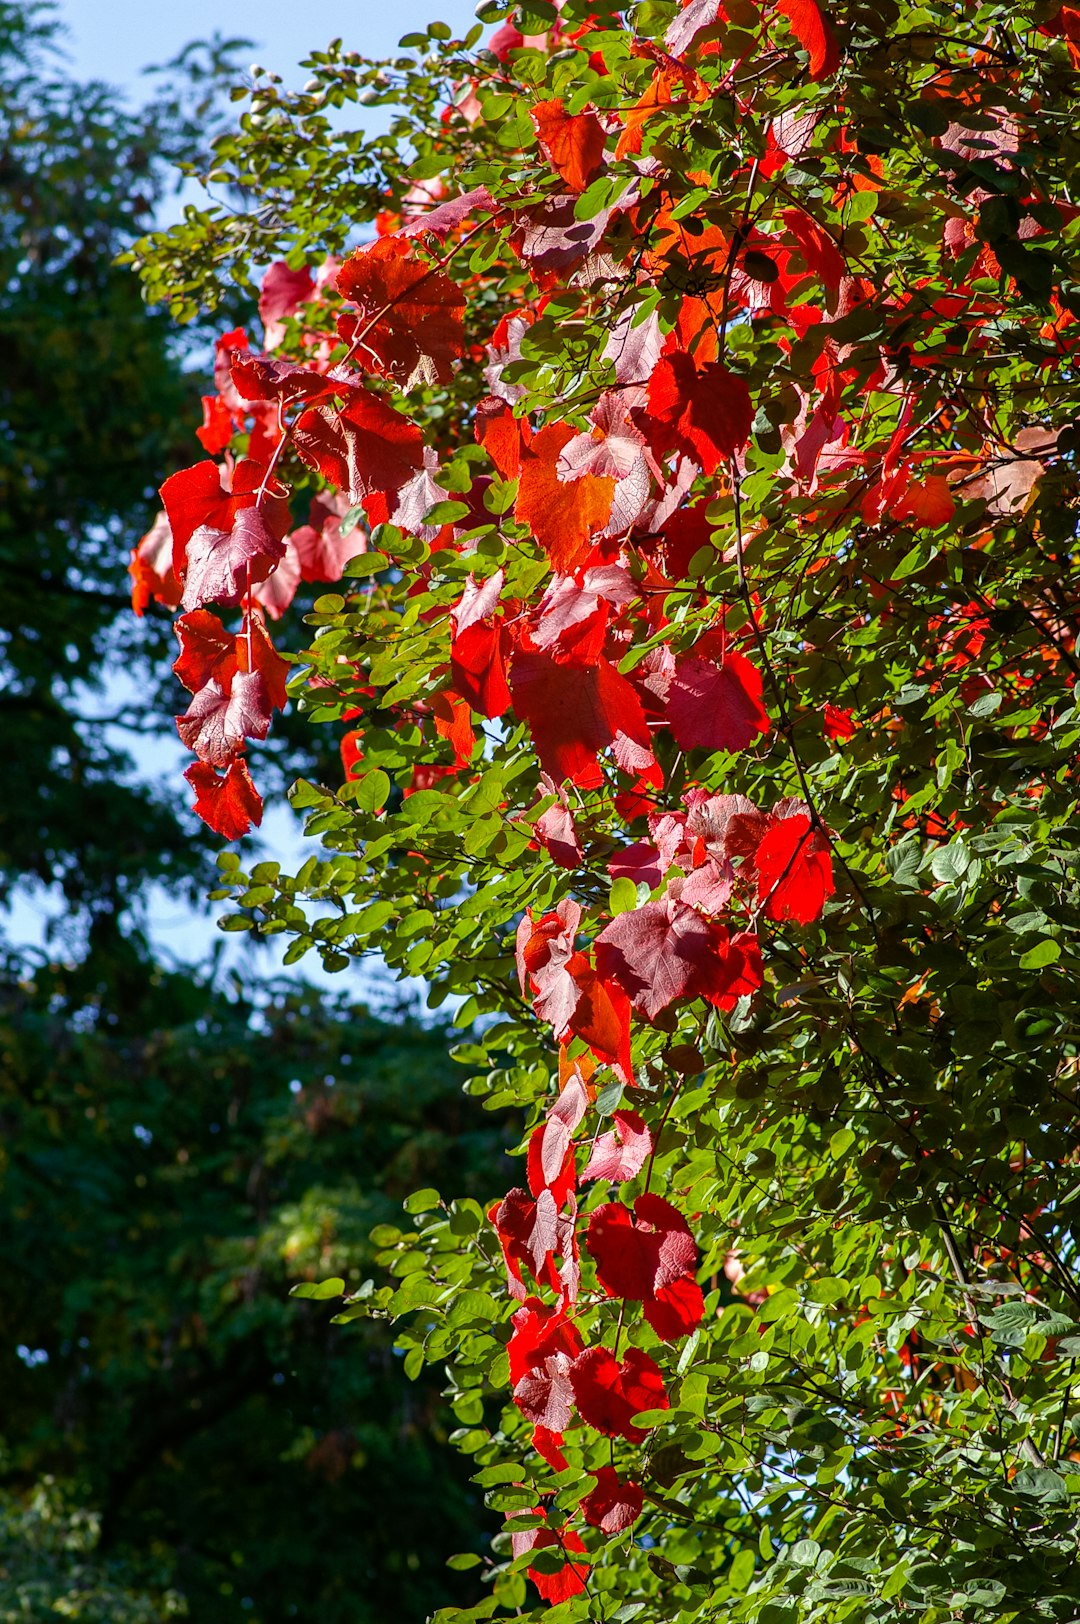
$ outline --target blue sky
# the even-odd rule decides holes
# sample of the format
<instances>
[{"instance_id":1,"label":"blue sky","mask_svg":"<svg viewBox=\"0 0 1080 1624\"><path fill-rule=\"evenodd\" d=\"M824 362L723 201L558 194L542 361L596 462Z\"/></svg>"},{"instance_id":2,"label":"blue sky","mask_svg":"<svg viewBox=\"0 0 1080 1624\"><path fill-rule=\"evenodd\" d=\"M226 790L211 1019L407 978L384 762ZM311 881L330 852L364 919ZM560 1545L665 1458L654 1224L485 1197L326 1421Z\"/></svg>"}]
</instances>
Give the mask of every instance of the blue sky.
<instances>
[{"instance_id":1,"label":"blue sky","mask_svg":"<svg viewBox=\"0 0 1080 1624\"><path fill-rule=\"evenodd\" d=\"M243 36L255 42L251 60L282 74L287 83L296 79L297 64L311 49L320 49L333 37L341 35L347 46L374 58L394 53L399 37L436 19L444 21L460 35L474 22L474 0L359 0L322 7L297 4L297 0L187 0L181 5L163 5L160 0L60 0L59 11L68 28L72 70L78 77L103 79L135 90L142 68L169 60L191 39L205 37L217 30L230 37Z\"/></svg>"}]
</instances>

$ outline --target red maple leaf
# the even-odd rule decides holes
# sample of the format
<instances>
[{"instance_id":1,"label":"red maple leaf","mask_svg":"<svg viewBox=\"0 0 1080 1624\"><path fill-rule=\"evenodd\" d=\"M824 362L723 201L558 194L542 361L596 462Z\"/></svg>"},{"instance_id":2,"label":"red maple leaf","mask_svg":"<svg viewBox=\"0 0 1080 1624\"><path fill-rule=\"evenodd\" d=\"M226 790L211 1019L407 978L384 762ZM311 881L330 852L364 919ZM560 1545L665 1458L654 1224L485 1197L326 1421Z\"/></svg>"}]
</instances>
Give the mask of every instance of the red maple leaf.
<instances>
[{"instance_id":1,"label":"red maple leaf","mask_svg":"<svg viewBox=\"0 0 1080 1624\"><path fill-rule=\"evenodd\" d=\"M571 1366L571 1379L575 1402L580 1415L588 1424L607 1436L621 1436L633 1442L642 1442L648 1434L633 1423L633 1416L645 1410L670 1408L660 1369L647 1354L633 1346L620 1364L605 1346L586 1349Z\"/></svg>"},{"instance_id":2,"label":"red maple leaf","mask_svg":"<svg viewBox=\"0 0 1080 1624\"><path fill-rule=\"evenodd\" d=\"M635 1200L633 1216L627 1206L612 1202L595 1209L590 1219L586 1245L596 1264L597 1279L608 1295L641 1302L646 1320L665 1341L690 1332L703 1318L703 1296L693 1277L699 1255L686 1220L673 1206L658 1196L646 1193Z\"/></svg>"},{"instance_id":3,"label":"red maple leaf","mask_svg":"<svg viewBox=\"0 0 1080 1624\"><path fill-rule=\"evenodd\" d=\"M641 1514L644 1498L642 1487L619 1476L611 1466L599 1467L592 1475L596 1478L596 1487L580 1504L586 1522L610 1536L620 1533L631 1527Z\"/></svg>"},{"instance_id":4,"label":"red maple leaf","mask_svg":"<svg viewBox=\"0 0 1080 1624\"><path fill-rule=\"evenodd\" d=\"M569 481L558 477L559 456L579 432L570 424L556 423L539 430L524 454L514 518L527 525L559 573L571 575L588 556L594 536L606 526L611 514L615 488L615 479L587 473Z\"/></svg>"},{"instance_id":5,"label":"red maple leaf","mask_svg":"<svg viewBox=\"0 0 1080 1624\"><path fill-rule=\"evenodd\" d=\"M760 734L768 732L769 720L763 705L762 675L746 657L736 651L728 651L721 664L693 652L678 659L667 694L666 711L672 734L681 749L744 750Z\"/></svg>"},{"instance_id":6,"label":"red maple leaf","mask_svg":"<svg viewBox=\"0 0 1080 1624\"><path fill-rule=\"evenodd\" d=\"M763 906L766 917L777 922L788 920L808 924L820 917L827 899L835 890L828 837L815 825L807 813L801 812L771 822L756 849L754 860L757 876L757 904Z\"/></svg>"},{"instance_id":7,"label":"red maple leaf","mask_svg":"<svg viewBox=\"0 0 1080 1624\"><path fill-rule=\"evenodd\" d=\"M639 695L628 681L604 657L588 666L561 664L543 653L516 652L511 667L511 689L515 713L529 725L543 770L557 783L567 779L583 788L596 788L603 780L597 757L600 751L612 748L616 761L627 771L640 771L653 765L650 735Z\"/></svg>"},{"instance_id":8,"label":"red maple leaf","mask_svg":"<svg viewBox=\"0 0 1080 1624\"><path fill-rule=\"evenodd\" d=\"M292 439L299 455L354 504L377 492L390 502L423 465L423 449L420 430L414 423L366 388L355 388L342 408L321 404L307 408L296 421Z\"/></svg>"},{"instance_id":9,"label":"red maple leaf","mask_svg":"<svg viewBox=\"0 0 1080 1624\"><path fill-rule=\"evenodd\" d=\"M195 792L194 812L213 830L227 840L239 838L261 823L263 803L251 779L246 762L242 759L234 759L222 776L210 765L202 761L192 762L183 775Z\"/></svg>"},{"instance_id":10,"label":"red maple leaf","mask_svg":"<svg viewBox=\"0 0 1080 1624\"><path fill-rule=\"evenodd\" d=\"M408 387L414 379L447 382L453 375L452 361L464 353L464 293L450 278L415 255L412 244L401 238L385 238L357 251L337 271L336 286L342 297L360 307L360 316L346 315L339 319L339 332L347 344L357 344L361 357L373 359L376 370Z\"/></svg>"},{"instance_id":11,"label":"red maple leaf","mask_svg":"<svg viewBox=\"0 0 1080 1624\"><path fill-rule=\"evenodd\" d=\"M557 98L534 104L531 114L541 145L551 164L572 191L578 193L583 192L602 171L606 132L593 112L571 115L566 113L562 100Z\"/></svg>"},{"instance_id":12,"label":"red maple leaf","mask_svg":"<svg viewBox=\"0 0 1080 1624\"><path fill-rule=\"evenodd\" d=\"M706 474L712 474L722 461L732 456L747 443L753 419L753 406L746 380L730 372L720 361L710 362L699 371L690 355L681 349L661 358L649 381L647 410L637 413L636 420L659 458L676 449L697 462Z\"/></svg>"}]
</instances>

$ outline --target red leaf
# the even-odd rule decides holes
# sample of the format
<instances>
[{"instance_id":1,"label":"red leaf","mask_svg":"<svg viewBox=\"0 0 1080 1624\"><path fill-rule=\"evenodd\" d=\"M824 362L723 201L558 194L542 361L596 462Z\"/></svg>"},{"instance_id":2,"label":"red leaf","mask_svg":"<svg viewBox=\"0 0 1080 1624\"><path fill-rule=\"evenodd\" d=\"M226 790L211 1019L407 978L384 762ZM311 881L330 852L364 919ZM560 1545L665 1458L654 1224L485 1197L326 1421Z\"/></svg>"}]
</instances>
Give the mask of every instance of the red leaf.
<instances>
[{"instance_id":1,"label":"red leaf","mask_svg":"<svg viewBox=\"0 0 1080 1624\"><path fill-rule=\"evenodd\" d=\"M606 1346L586 1349L571 1366L571 1379L575 1402L581 1416L588 1424L607 1436L621 1436L633 1442L642 1442L647 1435L645 1430L633 1424L632 1416L643 1411L670 1407L659 1368L649 1356L639 1349L631 1347L620 1365Z\"/></svg>"},{"instance_id":2,"label":"red leaf","mask_svg":"<svg viewBox=\"0 0 1080 1624\"><path fill-rule=\"evenodd\" d=\"M612 1182L622 1182L634 1178L644 1165L652 1151L653 1143L651 1132L640 1115L627 1111L615 1111L614 1116L614 1129L597 1137L593 1145L589 1161L581 1176L582 1182L594 1179Z\"/></svg>"},{"instance_id":3,"label":"red leaf","mask_svg":"<svg viewBox=\"0 0 1080 1624\"><path fill-rule=\"evenodd\" d=\"M839 51L835 38L815 0L777 0L777 9L787 20L792 33L809 56L810 77L816 81L834 74L839 64Z\"/></svg>"},{"instance_id":4,"label":"red leaf","mask_svg":"<svg viewBox=\"0 0 1080 1624\"><path fill-rule=\"evenodd\" d=\"M203 415L203 422L196 430L196 436L208 454L212 456L222 451L229 443L234 432L232 414L228 406L220 396L201 396Z\"/></svg>"},{"instance_id":5,"label":"red leaf","mask_svg":"<svg viewBox=\"0 0 1080 1624\"><path fill-rule=\"evenodd\" d=\"M699 463L706 475L714 472L720 462L732 456L747 443L753 419L753 407L746 380L728 371L721 362L711 362L698 371L691 356L682 350L661 358L649 381L647 412L638 416L639 425L649 436L654 451L661 456L678 449Z\"/></svg>"},{"instance_id":6,"label":"red leaf","mask_svg":"<svg viewBox=\"0 0 1080 1624\"><path fill-rule=\"evenodd\" d=\"M620 1533L631 1527L641 1514L644 1498L641 1486L619 1477L613 1468L605 1465L592 1474L596 1480L596 1487L581 1503L582 1512L587 1522L610 1536Z\"/></svg>"},{"instance_id":7,"label":"red leaf","mask_svg":"<svg viewBox=\"0 0 1080 1624\"><path fill-rule=\"evenodd\" d=\"M576 1186L576 1170L573 1146L573 1135L587 1109L589 1099L579 1078L574 1077L568 1081L544 1121L530 1135L527 1159L527 1174L530 1191L536 1196L544 1188L550 1189L557 1206L561 1207L570 1193Z\"/></svg>"},{"instance_id":8,"label":"red leaf","mask_svg":"<svg viewBox=\"0 0 1080 1624\"><path fill-rule=\"evenodd\" d=\"M563 1441L562 1434L541 1426L535 1426L532 1435L533 1446L549 1466L553 1472L559 1472L567 1469L568 1463L561 1447Z\"/></svg>"},{"instance_id":9,"label":"red leaf","mask_svg":"<svg viewBox=\"0 0 1080 1624\"><path fill-rule=\"evenodd\" d=\"M185 714L177 719L177 730L183 743L203 761L216 766L227 766L244 747L246 738L266 738L271 718L271 707L264 679L258 671L234 674L228 691L213 678L194 695Z\"/></svg>"},{"instance_id":10,"label":"red leaf","mask_svg":"<svg viewBox=\"0 0 1080 1624\"><path fill-rule=\"evenodd\" d=\"M301 577L306 582L334 582L341 579L347 563L368 550L368 537L364 527L354 524L346 535L342 535L342 520L346 510L344 497L330 498L314 500L310 506L308 523L294 530L288 539L295 550L300 565Z\"/></svg>"},{"instance_id":11,"label":"red leaf","mask_svg":"<svg viewBox=\"0 0 1080 1624\"><path fill-rule=\"evenodd\" d=\"M543 770L558 783L566 778L584 788L598 787L603 781L597 758L600 751L611 749L623 770L640 771L653 764L649 731L639 697L630 683L603 657L591 666L561 664L543 654L519 652L514 657L510 673L514 712L529 725Z\"/></svg>"},{"instance_id":12,"label":"red leaf","mask_svg":"<svg viewBox=\"0 0 1080 1624\"><path fill-rule=\"evenodd\" d=\"M306 267L293 271L285 261L278 260L271 265L263 276L257 310L265 328L270 328L291 316L310 299L315 289L314 279Z\"/></svg>"},{"instance_id":13,"label":"red leaf","mask_svg":"<svg viewBox=\"0 0 1080 1624\"><path fill-rule=\"evenodd\" d=\"M528 1420L550 1432L560 1433L570 1424L573 1393L570 1378L571 1363L582 1351L581 1337L574 1325L567 1320L562 1309L542 1304L538 1299L530 1298L513 1316L514 1331L509 1343L510 1379L514 1400Z\"/></svg>"},{"instance_id":14,"label":"red leaf","mask_svg":"<svg viewBox=\"0 0 1080 1624\"><path fill-rule=\"evenodd\" d=\"M412 244L400 238L385 238L357 251L337 272L336 287L342 297L360 306L361 316L343 316L338 328L347 343L357 342L361 359L373 358L377 370L407 386L417 376L428 381L448 382L453 375L452 361L464 353L464 294L452 280L414 255Z\"/></svg>"},{"instance_id":15,"label":"red leaf","mask_svg":"<svg viewBox=\"0 0 1080 1624\"><path fill-rule=\"evenodd\" d=\"M610 518L615 488L615 479L587 474L569 481L559 479L557 469L562 451L579 432L567 423L546 425L534 438L524 456L514 518L528 526L560 574L572 574L587 557L594 535L603 529Z\"/></svg>"},{"instance_id":16,"label":"red leaf","mask_svg":"<svg viewBox=\"0 0 1080 1624\"><path fill-rule=\"evenodd\" d=\"M924 480L910 480L890 516L896 519L913 521L918 527L936 528L949 522L954 517L956 504L946 477L939 474L927 476Z\"/></svg>"},{"instance_id":17,"label":"red leaf","mask_svg":"<svg viewBox=\"0 0 1080 1624\"><path fill-rule=\"evenodd\" d=\"M811 817L803 813L773 821L758 846L754 858L757 875L757 903L764 906L765 917L777 922L792 920L808 925L821 915L825 902L835 889L828 839L822 831L812 825Z\"/></svg>"},{"instance_id":18,"label":"red leaf","mask_svg":"<svg viewBox=\"0 0 1080 1624\"><path fill-rule=\"evenodd\" d=\"M818 276L830 292L836 293L847 272L846 262L830 235L809 216L799 209L784 210L782 216L788 230L795 239L809 270Z\"/></svg>"},{"instance_id":19,"label":"red leaf","mask_svg":"<svg viewBox=\"0 0 1080 1624\"><path fill-rule=\"evenodd\" d=\"M633 1218L627 1206L610 1202L595 1210L589 1222L586 1245L596 1264L598 1281L609 1295L642 1302L645 1319L665 1341L690 1332L703 1317L703 1296L693 1277L698 1257L697 1248L685 1219L667 1201L648 1193L636 1199Z\"/></svg>"},{"instance_id":20,"label":"red leaf","mask_svg":"<svg viewBox=\"0 0 1080 1624\"><path fill-rule=\"evenodd\" d=\"M583 954L576 954L569 967L576 979L579 997L569 1022L568 1032L586 1041L596 1058L611 1065L627 1084L633 1082L630 1052L630 1006L625 994L617 985L605 983L592 968Z\"/></svg>"},{"instance_id":21,"label":"red leaf","mask_svg":"<svg viewBox=\"0 0 1080 1624\"><path fill-rule=\"evenodd\" d=\"M560 1291L560 1280L554 1262L556 1252L568 1261L574 1258L574 1226L570 1219L559 1215L550 1191L544 1189L535 1200L523 1189L513 1189L502 1201L491 1208L489 1215L499 1237L509 1278L511 1294L524 1301L526 1295L522 1282L521 1265L526 1265L539 1283Z\"/></svg>"},{"instance_id":22,"label":"red leaf","mask_svg":"<svg viewBox=\"0 0 1080 1624\"><path fill-rule=\"evenodd\" d=\"M289 536L285 543L285 553L268 576L253 588L252 597L272 620L279 620L293 601L302 577L302 567L294 536Z\"/></svg>"},{"instance_id":23,"label":"red leaf","mask_svg":"<svg viewBox=\"0 0 1080 1624\"><path fill-rule=\"evenodd\" d=\"M296 422L293 439L299 455L355 504L374 493L382 493L390 502L423 464L423 449L420 431L416 425L369 390L356 388L342 408L320 405L306 409Z\"/></svg>"},{"instance_id":24,"label":"red leaf","mask_svg":"<svg viewBox=\"0 0 1080 1624\"><path fill-rule=\"evenodd\" d=\"M180 470L165 481L160 492L172 532L175 565L181 572L187 543L194 530L203 524L229 529L235 508L231 494L222 484L223 467L212 461L202 461L190 467Z\"/></svg>"},{"instance_id":25,"label":"red leaf","mask_svg":"<svg viewBox=\"0 0 1080 1624\"><path fill-rule=\"evenodd\" d=\"M540 788L543 797L556 796L555 803L539 816L531 826L535 841L545 849L556 865L571 870L581 865L583 852L565 791L542 773ZM517 821L526 822L528 815L524 815Z\"/></svg>"},{"instance_id":26,"label":"red leaf","mask_svg":"<svg viewBox=\"0 0 1080 1624\"><path fill-rule=\"evenodd\" d=\"M552 165L571 190L576 193L583 192L602 171L606 133L593 112L568 115L560 98L534 104L531 114L542 148Z\"/></svg>"},{"instance_id":27,"label":"red leaf","mask_svg":"<svg viewBox=\"0 0 1080 1624\"><path fill-rule=\"evenodd\" d=\"M743 751L758 735L769 731L769 720L762 703L763 691L761 675L745 656L730 650L721 665L692 653L679 659L667 696L666 709L671 731L681 749Z\"/></svg>"},{"instance_id":28,"label":"red leaf","mask_svg":"<svg viewBox=\"0 0 1080 1624\"><path fill-rule=\"evenodd\" d=\"M430 233L443 242L448 235L477 213L492 213L497 211L498 207L487 188L482 186L441 203L429 211L419 213L399 227L397 236L410 237Z\"/></svg>"},{"instance_id":29,"label":"red leaf","mask_svg":"<svg viewBox=\"0 0 1080 1624\"><path fill-rule=\"evenodd\" d=\"M451 744L454 752L456 766L464 766L469 764L475 744L475 734L472 726L470 705L456 693L443 691L435 695L432 701L432 713L437 733Z\"/></svg>"},{"instance_id":30,"label":"red leaf","mask_svg":"<svg viewBox=\"0 0 1080 1624\"><path fill-rule=\"evenodd\" d=\"M506 677L509 636L496 619L504 574L499 571L482 583L469 577L460 603L452 614L451 675L454 689L478 713L489 718L501 716L511 703Z\"/></svg>"},{"instance_id":31,"label":"red leaf","mask_svg":"<svg viewBox=\"0 0 1080 1624\"><path fill-rule=\"evenodd\" d=\"M195 792L194 812L213 830L227 840L239 838L261 823L263 803L252 781L245 761L238 759L232 761L224 775L220 777L212 766L197 760L186 769L184 776Z\"/></svg>"},{"instance_id":32,"label":"red leaf","mask_svg":"<svg viewBox=\"0 0 1080 1624\"><path fill-rule=\"evenodd\" d=\"M536 999L535 1008L540 1017L551 1022L558 1037L564 1032L582 994L573 975L575 962L588 966L583 954L575 953L574 942L580 918L580 906L571 900L565 900L534 924L530 912L524 915L518 925L516 936L516 957L519 981L524 994L534 993Z\"/></svg>"},{"instance_id":33,"label":"red leaf","mask_svg":"<svg viewBox=\"0 0 1080 1624\"><path fill-rule=\"evenodd\" d=\"M544 1573L530 1567L527 1572L542 1598L554 1606L584 1591L588 1574L588 1556L584 1560L574 1563L568 1562L555 1573ZM558 1533L549 1528L536 1528L512 1534L511 1547L515 1558L530 1550L558 1546L564 1551L578 1555L587 1549L580 1537L572 1530L564 1528Z\"/></svg>"},{"instance_id":34,"label":"red leaf","mask_svg":"<svg viewBox=\"0 0 1080 1624\"><path fill-rule=\"evenodd\" d=\"M649 1021L674 1001L693 991L713 950L713 933L708 921L694 909L667 899L646 904L614 918L597 937L596 966L605 980L618 982L634 1005Z\"/></svg>"},{"instance_id":35,"label":"red leaf","mask_svg":"<svg viewBox=\"0 0 1080 1624\"><path fill-rule=\"evenodd\" d=\"M851 738L856 730L852 710L839 707L827 702L823 708L823 730L826 737L843 742Z\"/></svg>"},{"instance_id":36,"label":"red leaf","mask_svg":"<svg viewBox=\"0 0 1080 1624\"><path fill-rule=\"evenodd\" d=\"M758 938L751 932L729 933L726 927L714 923L713 932L714 955L710 960L699 990L705 999L721 1010L731 1010L741 997L751 994L763 985L763 971Z\"/></svg>"},{"instance_id":37,"label":"red leaf","mask_svg":"<svg viewBox=\"0 0 1080 1624\"><path fill-rule=\"evenodd\" d=\"M582 1341L576 1326L567 1317L563 1307L543 1303L539 1298L531 1297L512 1316L513 1331L507 1348L509 1363L510 1383L514 1385L540 1362L554 1352L565 1352L576 1358L582 1350Z\"/></svg>"},{"instance_id":38,"label":"red leaf","mask_svg":"<svg viewBox=\"0 0 1080 1624\"><path fill-rule=\"evenodd\" d=\"M528 432L528 420L516 418L507 403L494 396L487 396L477 404L474 420L474 430L476 441L484 447L502 479L514 479L520 475L523 445L527 443L524 437Z\"/></svg>"},{"instance_id":39,"label":"red leaf","mask_svg":"<svg viewBox=\"0 0 1080 1624\"><path fill-rule=\"evenodd\" d=\"M173 610L179 606L183 590L182 584L172 570L173 547L171 528L163 511L158 514L151 528L132 552L128 569L132 579L132 607L135 614L141 617L152 599Z\"/></svg>"},{"instance_id":40,"label":"red leaf","mask_svg":"<svg viewBox=\"0 0 1080 1624\"><path fill-rule=\"evenodd\" d=\"M201 689L214 677L225 690L229 688L236 665L236 636L227 631L219 619L208 610L201 609L180 616L173 626L182 650L172 668L179 681L193 694Z\"/></svg>"},{"instance_id":41,"label":"red leaf","mask_svg":"<svg viewBox=\"0 0 1080 1624\"><path fill-rule=\"evenodd\" d=\"M703 548L712 548L711 533L714 527L707 517L706 505L702 503L676 510L662 525L666 574L673 579L682 579L688 575L691 561L695 554Z\"/></svg>"},{"instance_id":42,"label":"red leaf","mask_svg":"<svg viewBox=\"0 0 1080 1624\"><path fill-rule=\"evenodd\" d=\"M236 510L230 529L222 530L203 523L189 536L182 603L185 610L193 610L209 602L216 602L226 606L238 604L251 583L263 580L269 573L273 564L285 555L285 546L272 532L261 508L247 505Z\"/></svg>"}]
</instances>

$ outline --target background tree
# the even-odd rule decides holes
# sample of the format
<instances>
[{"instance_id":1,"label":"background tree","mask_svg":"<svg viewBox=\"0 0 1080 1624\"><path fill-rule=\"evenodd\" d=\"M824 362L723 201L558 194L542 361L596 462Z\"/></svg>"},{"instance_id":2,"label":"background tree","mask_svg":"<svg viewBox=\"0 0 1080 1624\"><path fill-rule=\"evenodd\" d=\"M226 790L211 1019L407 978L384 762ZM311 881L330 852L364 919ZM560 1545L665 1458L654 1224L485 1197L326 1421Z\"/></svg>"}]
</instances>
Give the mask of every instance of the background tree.
<instances>
[{"instance_id":1,"label":"background tree","mask_svg":"<svg viewBox=\"0 0 1080 1624\"><path fill-rule=\"evenodd\" d=\"M397 1280L353 1297L344 1312L402 1315L407 1371L444 1361L475 1478L508 1521L485 1567L493 1592L468 1618L551 1605L562 1619L1074 1619L1078 1594L1074 1375L1080 1306L1073 1210L1077 1127L1076 605L1077 13L1047 5L898 8L860 3L529 3L484 10L502 25L485 48L436 24L393 64L367 64L337 45L313 58L302 94L262 81L215 162L253 189L247 213L214 210L135 250L151 286L182 314L284 253L298 276L374 217L381 237L352 254L263 360L223 345L239 409L224 474L199 463L165 487L189 639L220 609L212 661L191 671L193 744L212 822L246 805L245 750L275 709L256 606L302 503L328 489L377 526L347 588L319 599L292 695L345 736L345 775L296 787L325 851L293 877L222 862L236 927L287 934L334 965L373 949L496 1021L464 1056L489 1065L488 1101L534 1105L520 1182L481 1224L426 1191L381 1253ZM385 139L332 129L326 112L362 95L399 108Z\"/></svg>"},{"instance_id":2,"label":"background tree","mask_svg":"<svg viewBox=\"0 0 1080 1624\"><path fill-rule=\"evenodd\" d=\"M284 985L254 1007L187 974L156 973L111 1022L80 995L78 978L46 970L3 993L0 1111L6 1150L0 1189L6 1244L0 1327L5 1366L4 1479L11 1541L0 1580L0 1617L54 1616L36 1596L87 1590L79 1617L96 1618L79 1561L104 1584L142 1587L161 1617L169 1615L168 1594L195 1619L283 1621L317 1611L326 1621L425 1616L445 1593L444 1558L476 1537L482 1507L444 1443L448 1428L435 1383L410 1387L381 1325L330 1328L318 1304L289 1301L289 1288L331 1273L358 1284L373 1255L369 1232L400 1217L402 1199L434 1177L450 1176L463 1195L490 1193L500 1157L501 1129L469 1121L441 1029L375 1020L366 1010ZM69 1529L62 1505L78 1511Z\"/></svg>"}]
</instances>

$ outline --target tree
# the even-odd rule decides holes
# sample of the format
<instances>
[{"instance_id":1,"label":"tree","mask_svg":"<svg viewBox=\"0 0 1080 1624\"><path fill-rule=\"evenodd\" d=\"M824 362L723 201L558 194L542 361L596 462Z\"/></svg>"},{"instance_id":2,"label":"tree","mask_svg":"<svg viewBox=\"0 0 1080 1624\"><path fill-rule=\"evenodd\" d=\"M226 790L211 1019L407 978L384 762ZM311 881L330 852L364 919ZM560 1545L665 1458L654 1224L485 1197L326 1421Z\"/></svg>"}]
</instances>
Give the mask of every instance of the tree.
<instances>
[{"instance_id":1,"label":"tree","mask_svg":"<svg viewBox=\"0 0 1080 1624\"><path fill-rule=\"evenodd\" d=\"M167 1618L178 1612L215 1624L241 1618L276 1624L316 1612L327 1622L422 1616L447 1595L443 1561L475 1536L483 1508L444 1439L452 1426L433 1381L409 1387L383 1324L329 1327L320 1301L289 1302L288 1291L326 1299L315 1283L329 1272L358 1285L372 1261L371 1231L400 1218L402 1199L435 1177L452 1179L470 1215L498 1177L505 1131L499 1123L470 1121L441 1027L375 1019L365 1008L288 985L261 989L259 1003L216 991L191 973L155 973L124 989L121 1009L87 998L83 977L43 966L34 977L0 983L0 1114L6 1151L0 1174L0 1216L7 1241L1 1303L5 1401L0 1449L0 1618ZM465 1573L456 1581L462 1601L476 1588Z\"/></svg>"},{"instance_id":2,"label":"tree","mask_svg":"<svg viewBox=\"0 0 1080 1624\"><path fill-rule=\"evenodd\" d=\"M223 650L189 671L203 815L239 834L253 795L243 753L278 708L257 602L307 499L333 493L375 529L342 590L319 599L290 692L315 723L342 729L343 774L293 791L323 849L294 877L221 859L231 927L286 934L333 967L374 949L485 1024L461 1052L487 1068L486 1103L530 1106L523 1173L483 1222L423 1191L379 1255L396 1279L347 1298L345 1316L396 1315L409 1373L447 1361L462 1447L505 1526L485 1564L492 1594L457 1618L554 1607L560 1619L1072 1619L1078 1609L1074 1360L1080 1352L1080 1283L1072 1217L1077 1143L1076 462L1079 13L1051 4L928 6L651 0L620 10L602 0L482 8L497 33L454 42L438 23L381 65L331 44L295 96L263 78L214 164L250 189L247 211L210 210L135 249L150 289L183 316L281 255L276 287L338 255L335 276L303 281L261 359L223 345L230 443L164 486L187 629ZM389 135L366 140L326 116L357 97L398 107Z\"/></svg>"}]
</instances>

